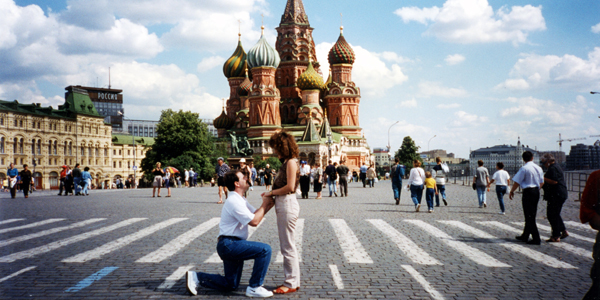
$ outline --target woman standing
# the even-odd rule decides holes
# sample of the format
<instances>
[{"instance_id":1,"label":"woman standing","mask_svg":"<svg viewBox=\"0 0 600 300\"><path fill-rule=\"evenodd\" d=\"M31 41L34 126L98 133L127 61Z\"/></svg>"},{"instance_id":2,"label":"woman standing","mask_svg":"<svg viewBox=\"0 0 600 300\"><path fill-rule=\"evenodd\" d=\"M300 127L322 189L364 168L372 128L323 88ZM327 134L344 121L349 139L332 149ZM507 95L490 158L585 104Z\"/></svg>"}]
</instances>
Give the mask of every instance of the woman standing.
<instances>
[{"instance_id":1,"label":"woman standing","mask_svg":"<svg viewBox=\"0 0 600 300\"><path fill-rule=\"evenodd\" d=\"M161 168L161 163L157 161L155 169L154 168L152 172L154 176L153 185L153 196L151 197L155 197L156 190L158 187L158 197L162 197L160 195L160 190L162 186L163 182L164 171Z\"/></svg>"},{"instance_id":2,"label":"woman standing","mask_svg":"<svg viewBox=\"0 0 600 300\"><path fill-rule=\"evenodd\" d=\"M423 193L425 178L425 174L424 170L419 166L421 166L421 162L415 159L413 162L413 168L411 169L407 187L409 187L411 192L411 197L415 206L415 211L418 212L420 208Z\"/></svg>"},{"instance_id":3,"label":"woman standing","mask_svg":"<svg viewBox=\"0 0 600 300\"><path fill-rule=\"evenodd\" d=\"M280 247L283 258L283 265L285 277L284 284L278 287L274 292L276 294L283 294L295 292L299 289L300 283L300 272L298 252L295 243L295 230L299 212L299 206L295 192L299 184L299 164L297 158L299 154L298 147L293 136L285 131L281 131L271 136L269 144L282 162L281 167L276 175L273 186L272 191L261 194L264 197L273 197L275 201L275 207L277 218L277 224L280 243Z\"/></svg>"},{"instance_id":4,"label":"woman standing","mask_svg":"<svg viewBox=\"0 0 600 300\"><path fill-rule=\"evenodd\" d=\"M367 169L367 176L366 174L369 184L369 185L371 188L373 187L375 182L376 174L375 170L374 165L370 164L372 165Z\"/></svg>"},{"instance_id":5,"label":"woman standing","mask_svg":"<svg viewBox=\"0 0 600 300\"><path fill-rule=\"evenodd\" d=\"M547 170L544 176L544 183L543 187L544 193L544 198L547 202L547 217L552 229L552 237L546 241L548 242L560 242L560 239L563 239L569 236L560 214L564 203L568 197L568 194L564 178L563 172L559 166L555 164L555 159L551 154L547 153L541 157L542 164Z\"/></svg>"},{"instance_id":6,"label":"woman standing","mask_svg":"<svg viewBox=\"0 0 600 300\"><path fill-rule=\"evenodd\" d=\"M83 172L81 174L81 182L83 185L81 195L89 196L89 194L88 190L91 189L91 182L92 178L90 173L89 172L90 168L89 167L85 167Z\"/></svg>"},{"instance_id":7,"label":"woman standing","mask_svg":"<svg viewBox=\"0 0 600 300\"><path fill-rule=\"evenodd\" d=\"M164 180L165 188L167 189L168 195L165 197L171 197L171 190L170 186L171 174L167 169L165 172Z\"/></svg>"},{"instance_id":8,"label":"woman standing","mask_svg":"<svg viewBox=\"0 0 600 300\"><path fill-rule=\"evenodd\" d=\"M316 168L314 174L313 182L314 186L314 192L318 194L317 195L316 199L322 199L322 194L323 174L323 170L321 167L320 163L316 163Z\"/></svg>"}]
</instances>

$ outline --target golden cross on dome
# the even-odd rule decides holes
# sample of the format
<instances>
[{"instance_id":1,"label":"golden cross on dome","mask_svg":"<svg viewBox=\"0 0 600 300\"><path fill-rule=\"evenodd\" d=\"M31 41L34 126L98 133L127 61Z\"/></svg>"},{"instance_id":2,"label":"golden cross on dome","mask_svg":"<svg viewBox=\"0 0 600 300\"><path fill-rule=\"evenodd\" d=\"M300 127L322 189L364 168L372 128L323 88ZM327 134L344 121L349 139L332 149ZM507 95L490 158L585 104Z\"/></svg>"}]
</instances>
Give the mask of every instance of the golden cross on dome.
<instances>
[{"instance_id":1,"label":"golden cross on dome","mask_svg":"<svg viewBox=\"0 0 600 300\"><path fill-rule=\"evenodd\" d=\"M341 34L343 34L343 16L341 12L340 14L340 25L341 23L340 30Z\"/></svg>"},{"instance_id":2,"label":"golden cross on dome","mask_svg":"<svg viewBox=\"0 0 600 300\"><path fill-rule=\"evenodd\" d=\"M264 14L261 14L261 35L265 34L264 33Z\"/></svg>"},{"instance_id":3,"label":"golden cross on dome","mask_svg":"<svg viewBox=\"0 0 600 300\"><path fill-rule=\"evenodd\" d=\"M227 99L223 98L222 97L223 105L223 109L225 109L225 100Z\"/></svg>"},{"instance_id":4,"label":"golden cross on dome","mask_svg":"<svg viewBox=\"0 0 600 300\"><path fill-rule=\"evenodd\" d=\"M240 40L241 38L241 20L238 19L238 34Z\"/></svg>"}]
</instances>

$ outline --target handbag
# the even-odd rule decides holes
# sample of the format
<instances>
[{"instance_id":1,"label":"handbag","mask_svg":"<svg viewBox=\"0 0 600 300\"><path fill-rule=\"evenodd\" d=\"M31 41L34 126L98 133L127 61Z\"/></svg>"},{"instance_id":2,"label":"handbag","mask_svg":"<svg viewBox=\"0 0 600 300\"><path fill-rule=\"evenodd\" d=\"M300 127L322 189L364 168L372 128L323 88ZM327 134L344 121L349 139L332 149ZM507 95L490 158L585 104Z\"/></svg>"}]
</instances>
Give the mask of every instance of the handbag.
<instances>
[{"instance_id":1,"label":"handbag","mask_svg":"<svg viewBox=\"0 0 600 300\"><path fill-rule=\"evenodd\" d=\"M476 183L473 183L472 186L473 190L476 190L477 188Z\"/></svg>"}]
</instances>

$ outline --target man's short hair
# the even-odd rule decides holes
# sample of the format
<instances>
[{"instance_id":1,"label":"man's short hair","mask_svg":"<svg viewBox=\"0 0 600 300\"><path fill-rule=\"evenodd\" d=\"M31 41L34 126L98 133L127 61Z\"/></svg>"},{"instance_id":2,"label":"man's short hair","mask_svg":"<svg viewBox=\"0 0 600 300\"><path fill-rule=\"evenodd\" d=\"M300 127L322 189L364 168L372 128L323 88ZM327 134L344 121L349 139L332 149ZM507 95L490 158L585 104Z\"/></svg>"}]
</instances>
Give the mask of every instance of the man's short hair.
<instances>
[{"instance_id":1,"label":"man's short hair","mask_svg":"<svg viewBox=\"0 0 600 300\"><path fill-rule=\"evenodd\" d=\"M435 159L437 164L438 163L442 161L440 157L436 157Z\"/></svg>"},{"instance_id":2,"label":"man's short hair","mask_svg":"<svg viewBox=\"0 0 600 300\"><path fill-rule=\"evenodd\" d=\"M88 171L91 169L89 167L85 167L84 170L84 171Z\"/></svg>"},{"instance_id":3,"label":"man's short hair","mask_svg":"<svg viewBox=\"0 0 600 300\"><path fill-rule=\"evenodd\" d=\"M400 161L400 159L399 158L395 158L395 163L399 163Z\"/></svg>"},{"instance_id":4,"label":"man's short hair","mask_svg":"<svg viewBox=\"0 0 600 300\"><path fill-rule=\"evenodd\" d=\"M529 161L533 160L533 156L534 156L532 152L530 151L525 151L522 155L522 157L525 162L529 162Z\"/></svg>"},{"instance_id":5,"label":"man's short hair","mask_svg":"<svg viewBox=\"0 0 600 300\"><path fill-rule=\"evenodd\" d=\"M23 168L28 167L28 166L29 165L25 164L24 163Z\"/></svg>"},{"instance_id":6,"label":"man's short hair","mask_svg":"<svg viewBox=\"0 0 600 300\"><path fill-rule=\"evenodd\" d=\"M503 169L504 167L504 166L503 162L499 162L495 165L499 168L497 169Z\"/></svg>"},{"instance_id":7,"label":"man's short hair","mask_svg":"<svg viewBox=\"0 0 600 300\"><path fill-rule=\"evenodd\" d=\"M478 166L483 166L484 164L485 163L481 160L478 160Z\"/></svg>"},{"instance_id":8,"label":"man's short hair","mask_svg":"<svg viewBox=\"0 0 600 300\"><path fill-rule=\"evenodd\" d=\"M78 163L76 163L75 167L79 167L81 165Z\"/></svg>"},{"instance_id":9,"label":"man's short hair","mask_svg":"<svg viewBox=\"0 0 600 300\"><path fill-rule=\"evenodd\" d=\"M239 182L239 177L238 179L237 173L241 173L241 171L239 170L230 170L232 171L228 171L224 176L224 179L225 185L230 192L232 192L235 190L236 186L235 187L235 182Z\"/></svg>"}]
</instances>

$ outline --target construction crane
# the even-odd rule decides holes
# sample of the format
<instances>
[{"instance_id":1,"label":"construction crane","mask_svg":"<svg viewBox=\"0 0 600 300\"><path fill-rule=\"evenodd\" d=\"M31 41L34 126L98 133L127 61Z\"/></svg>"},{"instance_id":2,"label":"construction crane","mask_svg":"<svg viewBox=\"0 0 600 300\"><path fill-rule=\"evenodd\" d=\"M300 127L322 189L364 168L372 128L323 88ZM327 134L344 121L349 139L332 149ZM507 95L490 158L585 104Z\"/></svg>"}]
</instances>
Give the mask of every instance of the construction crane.
<instances>
[{"instance_id":1,"label":"construction crane","mask_svg":"<svg viewBox=\"0 0 600 300\"><path fill-rule=\"evenodd\" d=\"M557 141L559 144L559 151L562 152L562 142L565 141L571 142L572 141L579 140L583 140L587 139L585 137L581 138L562 139L561 134L560 132L559 134L559 140Z\"/></svg>"}]
</instances>

